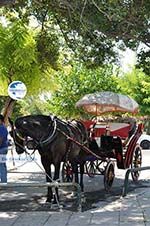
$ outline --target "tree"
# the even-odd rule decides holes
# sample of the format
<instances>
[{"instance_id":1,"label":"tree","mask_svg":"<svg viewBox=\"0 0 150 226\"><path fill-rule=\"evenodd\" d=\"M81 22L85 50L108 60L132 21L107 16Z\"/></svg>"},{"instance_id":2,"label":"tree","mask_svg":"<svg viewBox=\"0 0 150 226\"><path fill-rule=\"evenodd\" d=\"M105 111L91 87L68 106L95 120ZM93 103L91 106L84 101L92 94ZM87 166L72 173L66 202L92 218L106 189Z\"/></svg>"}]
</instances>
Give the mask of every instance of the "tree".
<instances>
[{"instance_id":1,"label":"tree","mask_svg":"<svg viewBox=\"0 0 150 226\"><path fill-rule=\"evenodd\" d=\"M26 84L28 92L27 94L28 96L32 95L36 95L44 89L45 91L52 88L54 85L51 74L55 71L51 68L51 64L41 65L39 58L39 54L37 46L37 43L35 38L36 34L31 31L21 20L16 20L11 23L9 22L6 27L1 24L0 27L0 89L1 87L0 95L7 95L7 88L10 83L15 80L21 80ZM6 119L11 113L14 101L12 99L8 98L5 104L3 112Z\"/></svg>"},{"instance_id":2,"label":"tree","mask_svg":"<svg viewBox=\"0 0 150 226\"><path fill-rule=\"evenodd\" d=\"M143 50L138 54L138 58L137 65L136 64L137 68L142 68L145 74L147 74L148 77L150 74L150 55L149 51L145 50Z\"/></svg>"},{"instance_id":3,"label":"tree","mask_svg":"<svg viewBox=\"0 0 150 226\"><path fill-rule=\"evenodd\" d=\"M29 97L22 101L18 102L19 103L15 106L20 108L18 112L16 108L14 108L13 116L15 117L15 118L23 115L34 114L47 114L48 116L49 112L46 101L44 98L41 98L40 94L38 95L33 95Z\"/></svg>"},{"instance_id":4,"label":"tree","mask_svg":"<svg viewBox=\"0 0 150 226\"><path fill-rule=\"evenodd\" d=\"M34 15L41 26L48 28L50 24L53 24L56 30L62 34L68 46L75 52L77 59L79 58L86 62L88 66L99 66L106 62L111 61L115 59L115 53L113 47L117 44L118 48L124 49L128 47L136 51L140 45L143 44L147 47L147 56L149 53L149 49L150 45L149 40L149 16L150 0L111 0L107 1L91 0L58 0L54 1L50 0L38 1L34 0L30 1L26 0L27 1L18 1L13 8L9 8L6 12L16 11L21 19L27 22L32 14ZM142 50L139 54L139 58L143 60L142 62L144 67L146 66L147 57L144 57L144 53ZM10 13L8 13L9 17Z\"/></svg>"},{"instance_id":5,"label":"tree","mask_svg":"<svg viewBox=\"0 0 150 226\"><path fill-rule=\"evenodd\" d=\"M79 64L77 64L72 67L66 71L62 71L58 74L57 79L58 89L52 94L52 98L48 101L49 103L49 112L51 112L55 114L64 118L90 117L89 116L89 115L81 110L82 109L76 109L75 107L75 103L84 95L88 93L91 93L99 91L107 91L105 90L114 91L116 92L120 90L117 87L116 77L114 76L113 75L113 67L110 65L108 65L104 68L89 69L84 66L85 65Z\"/></svg>"},{"instance_id":6,"label":"tree","mask_svg":"<svg viewBox=\"0 0 150 226\"><path fill-rule=\"evenodd\" d=\"M0 8L2 6L14 4L15 2L15 0L1 0L0 3Z\"/></svg>"},{"instance_id":7,"label":"tree","mask_svg":"<svg viewBox=\"0 0 150 226\"><path fill-rule=\"evenodd\" d=\"M118 78L118 83L120 86L121 92L127 95L129 95L138 102L140 109L140 114L143 115L150 115L150 77L145 74L141 69L135 69L135 68L130 72L126 73Z\"/></svg>"},{"instance_id":8,"label":"tree","mask_svg":"<svg viewBox=\"0 0 150 226\"><path fill-rule=\"evenodd\" d=\"M53 80L56 73L51 68L59 71L60 67L58 63L60 59L60 52L63 59L63 67L68 60L69 56L74 52L74 58L71 59L70 64L75 61L86 64L86 67L80 67L79 64L70 71L68 76L63 71L58 73L58 84L66 87L66 91L59 87L57 93L56 91L52 99L57 106L52 108L56 112L65 116L69 115L69 108L72 110L77 97L81 97L78 93L78 85L81 93L93 92L98 89L105 86L111 90L115 88L107 83L110 79L104 74L110 70L112 75L112 69L105 70L109 62L116 61L116 53L113 46L123 49L127 47L137 50L141 44L146 46L146 53L142 49L138 54L138 67L143 67L143 71L147 73L147 77L142 77L144 83L139 82L142 92L132 84L133 91L126 89L122 87L122 91L126 94L133 92L137 95L136 99L139 101L144 101L142 105L142 113L147 111L144 107L149 101L147 95L145 100L141 98L146 94L146 87L149 87L149 69L148 65L149 55L149 10L150 2L147 0L131 0L127 1L113 0L106 1L92 0L86 0L82 1L76 0L55 0L57 1L47 0L40 1L32 0L22 0L17 2L13 7L3 9L4 14L7 19L12 27L21 22L25 29L31 23L31 17L36 18L38 25L36 39L33 38L33 54L35 61L30 61L27 67L28 74L22 79L22 73L20 69L19 73L21 81L27 81L28 87L33 87L29 90L35 89L33 93L47 88L48 81L44 87L45 75L48 80L53 72ZM21 60L19 51L18 58L23 66L25 61L21 54ZM68 47L67 57L64 53L64 47L66 50L66 44ZM72 97L69 104L67 100L70 93ZM99 78L97 73L103 74L103 79ZM6 74L10 76L9 67ZM80 87L80 83L84 85L84 89ZM35 79L31 81L28 75ZM81 79L82 72L85 78ZM2 83L9 84L6 80ZM21 37L21 35L17 33L17 37ZM17 62L12 61L14 66ZM93 77L93 73L96 78L94 81ZM59 106L62 102L64 107ZM14 55L10 54L13 60ZM42 82L42 86L37 85ZM18 50L21 50L21 44ZM89 90L86 84L91 88ZM116 80L114 85L117 85ZM19 78L17 77L13 76L13 78ZM57 104L56 97L58 101ZM64 109L66 109L66 114Z\"/></svg>"}]
</instances>

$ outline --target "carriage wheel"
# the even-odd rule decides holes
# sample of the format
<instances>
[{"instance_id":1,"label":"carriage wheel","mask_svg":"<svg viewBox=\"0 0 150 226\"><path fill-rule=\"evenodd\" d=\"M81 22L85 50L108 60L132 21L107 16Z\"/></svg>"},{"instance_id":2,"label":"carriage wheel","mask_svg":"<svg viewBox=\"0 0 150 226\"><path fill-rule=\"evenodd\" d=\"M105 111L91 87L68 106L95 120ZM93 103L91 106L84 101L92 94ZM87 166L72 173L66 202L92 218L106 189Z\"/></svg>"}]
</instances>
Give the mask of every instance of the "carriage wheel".
<instances>
[{"instance_id":1,"label":"carriage wheel","mask_svg":"<svg viewBox=\"0 0 150 226\"><path fill-rule=\"evenodd\" d=\"M85 169L88 176L93 178L95 175L96 171L96 167L94 161L87 161L85 164Z\"/></svg>"},{"instance_id":2,"label":"carriage wheel","mask_svg":"<svg viewBox=\"0 0 150 226\"><path fill-rule=\"evenodd\" d=\"M72 182L73 180L73 172L71 164L68 162L64 162L62 168L62 181L65 182Z\"/></svg>"},{"instance_id":3,"label":"carriage wheel","mask_svg":"<svg viewBox=\"0 0 150 226\"><path fill-rule=\"evenodd\" d=\"M109 191L111 189L114 179L115 176L114 171L114 163L111 161L109 161L106 166L104 174L104 187L106 191Z\"/></svg>"},{"instance_id":4,"label":"carriage wheel","mask_svg":"<svg viewBox=\"0 0 150 226\"><path fill-rule=\"evenodd\" d=\"M134 150L131 164L131 168L137 168L141 167L142 163L142 154L141 147L138 145L137 144ZM138 181L138 179L140 175L140 171L132 172L131 170L131 174L133 181L136 181L134 182Z\"/></svg>"}]
</instances>

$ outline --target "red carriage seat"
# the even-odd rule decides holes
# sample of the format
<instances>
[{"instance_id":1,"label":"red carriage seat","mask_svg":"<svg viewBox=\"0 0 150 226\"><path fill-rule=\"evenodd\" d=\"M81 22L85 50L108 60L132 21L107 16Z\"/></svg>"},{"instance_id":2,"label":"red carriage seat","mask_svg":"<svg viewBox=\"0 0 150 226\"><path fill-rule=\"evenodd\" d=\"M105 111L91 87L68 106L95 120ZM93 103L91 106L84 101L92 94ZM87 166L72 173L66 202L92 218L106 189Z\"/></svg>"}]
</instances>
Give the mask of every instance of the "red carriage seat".
<instances>
[{"instance_id":1,"label":"red carriage seat","mask_svg":"<svg viewBox=\"0 0 150 226\"><path fill-rule=\"evenodd\" d=\"M113 158L117 159L118 166L122 165L123 163L123 150L122 141L120 137L118 136L110 136L102 135L101 138L101 149L109 153L110 151L111 155L109 155Z\"/></svg>"},{"instance_id":2,"label":"red carriage seat","mask_svg":"<svg viewBox=\"0 0 150 226\"><path fill-rule=\"evenodd\" d=\"M111 151L113 148L113 136L102 135L101 138L101 148L102 150Z\"/></svg>"}]
</instances>

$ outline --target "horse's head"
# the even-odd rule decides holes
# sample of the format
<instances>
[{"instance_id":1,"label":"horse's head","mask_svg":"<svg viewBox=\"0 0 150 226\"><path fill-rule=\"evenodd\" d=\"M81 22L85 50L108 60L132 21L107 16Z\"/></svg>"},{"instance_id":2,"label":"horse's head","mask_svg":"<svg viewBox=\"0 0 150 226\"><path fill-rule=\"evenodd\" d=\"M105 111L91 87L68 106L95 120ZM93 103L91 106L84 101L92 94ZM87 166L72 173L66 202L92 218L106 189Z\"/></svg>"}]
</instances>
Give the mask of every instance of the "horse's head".
<instances>
[{"instance_id":1,"label":"horse's head","mask_svg":"<svg viewBox=\"0 0 150 226\"><path fill-rule=\"evenodd\" d=\"M28 116L20 117L16 119L14 126L11 125L12 130L11 132L16 148L16 152L19 154L23 153L26 149L24 148L26 147L29 149L35 149L38 145L40 141L46 137L49 133L52 122L52 121L51 117L42 115L30 115Z\"/></svg>"},{"instance_id":2,"label":"horse's head","mask_svg":"<svg viewBox=\"0 0 150 226\"><path fill-rule=\"evenodd\" d=\"M15 126L12 120L9 118L9 122L11 127L11 131L9 132L14 141L15 147L16 147L16 151L18 154L22 154L25 150L24 143L25 138L23 137Z\"/></svg>"}]
</instances>

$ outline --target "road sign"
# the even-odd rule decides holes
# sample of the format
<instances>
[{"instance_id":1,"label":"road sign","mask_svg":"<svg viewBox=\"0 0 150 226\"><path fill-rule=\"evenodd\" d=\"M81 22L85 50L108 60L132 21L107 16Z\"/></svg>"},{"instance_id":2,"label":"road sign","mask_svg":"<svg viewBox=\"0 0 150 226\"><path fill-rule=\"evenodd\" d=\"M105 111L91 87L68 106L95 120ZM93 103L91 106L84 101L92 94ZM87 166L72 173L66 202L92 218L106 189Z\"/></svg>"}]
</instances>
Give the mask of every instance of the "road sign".
<instances>
[{"instance_id":1,"label":"road sign","mask_svg":"<svg viewBox=\"0 0 150 226\"><path fill-rule=\"evenodd\" d=\"M8 93L11 98L15 100L20 100L24 98L26 94L27 90L26 86L23 82L19 81L13 81L13 82L9 84L8 89Z\"/></svg>"}]
</instances>

